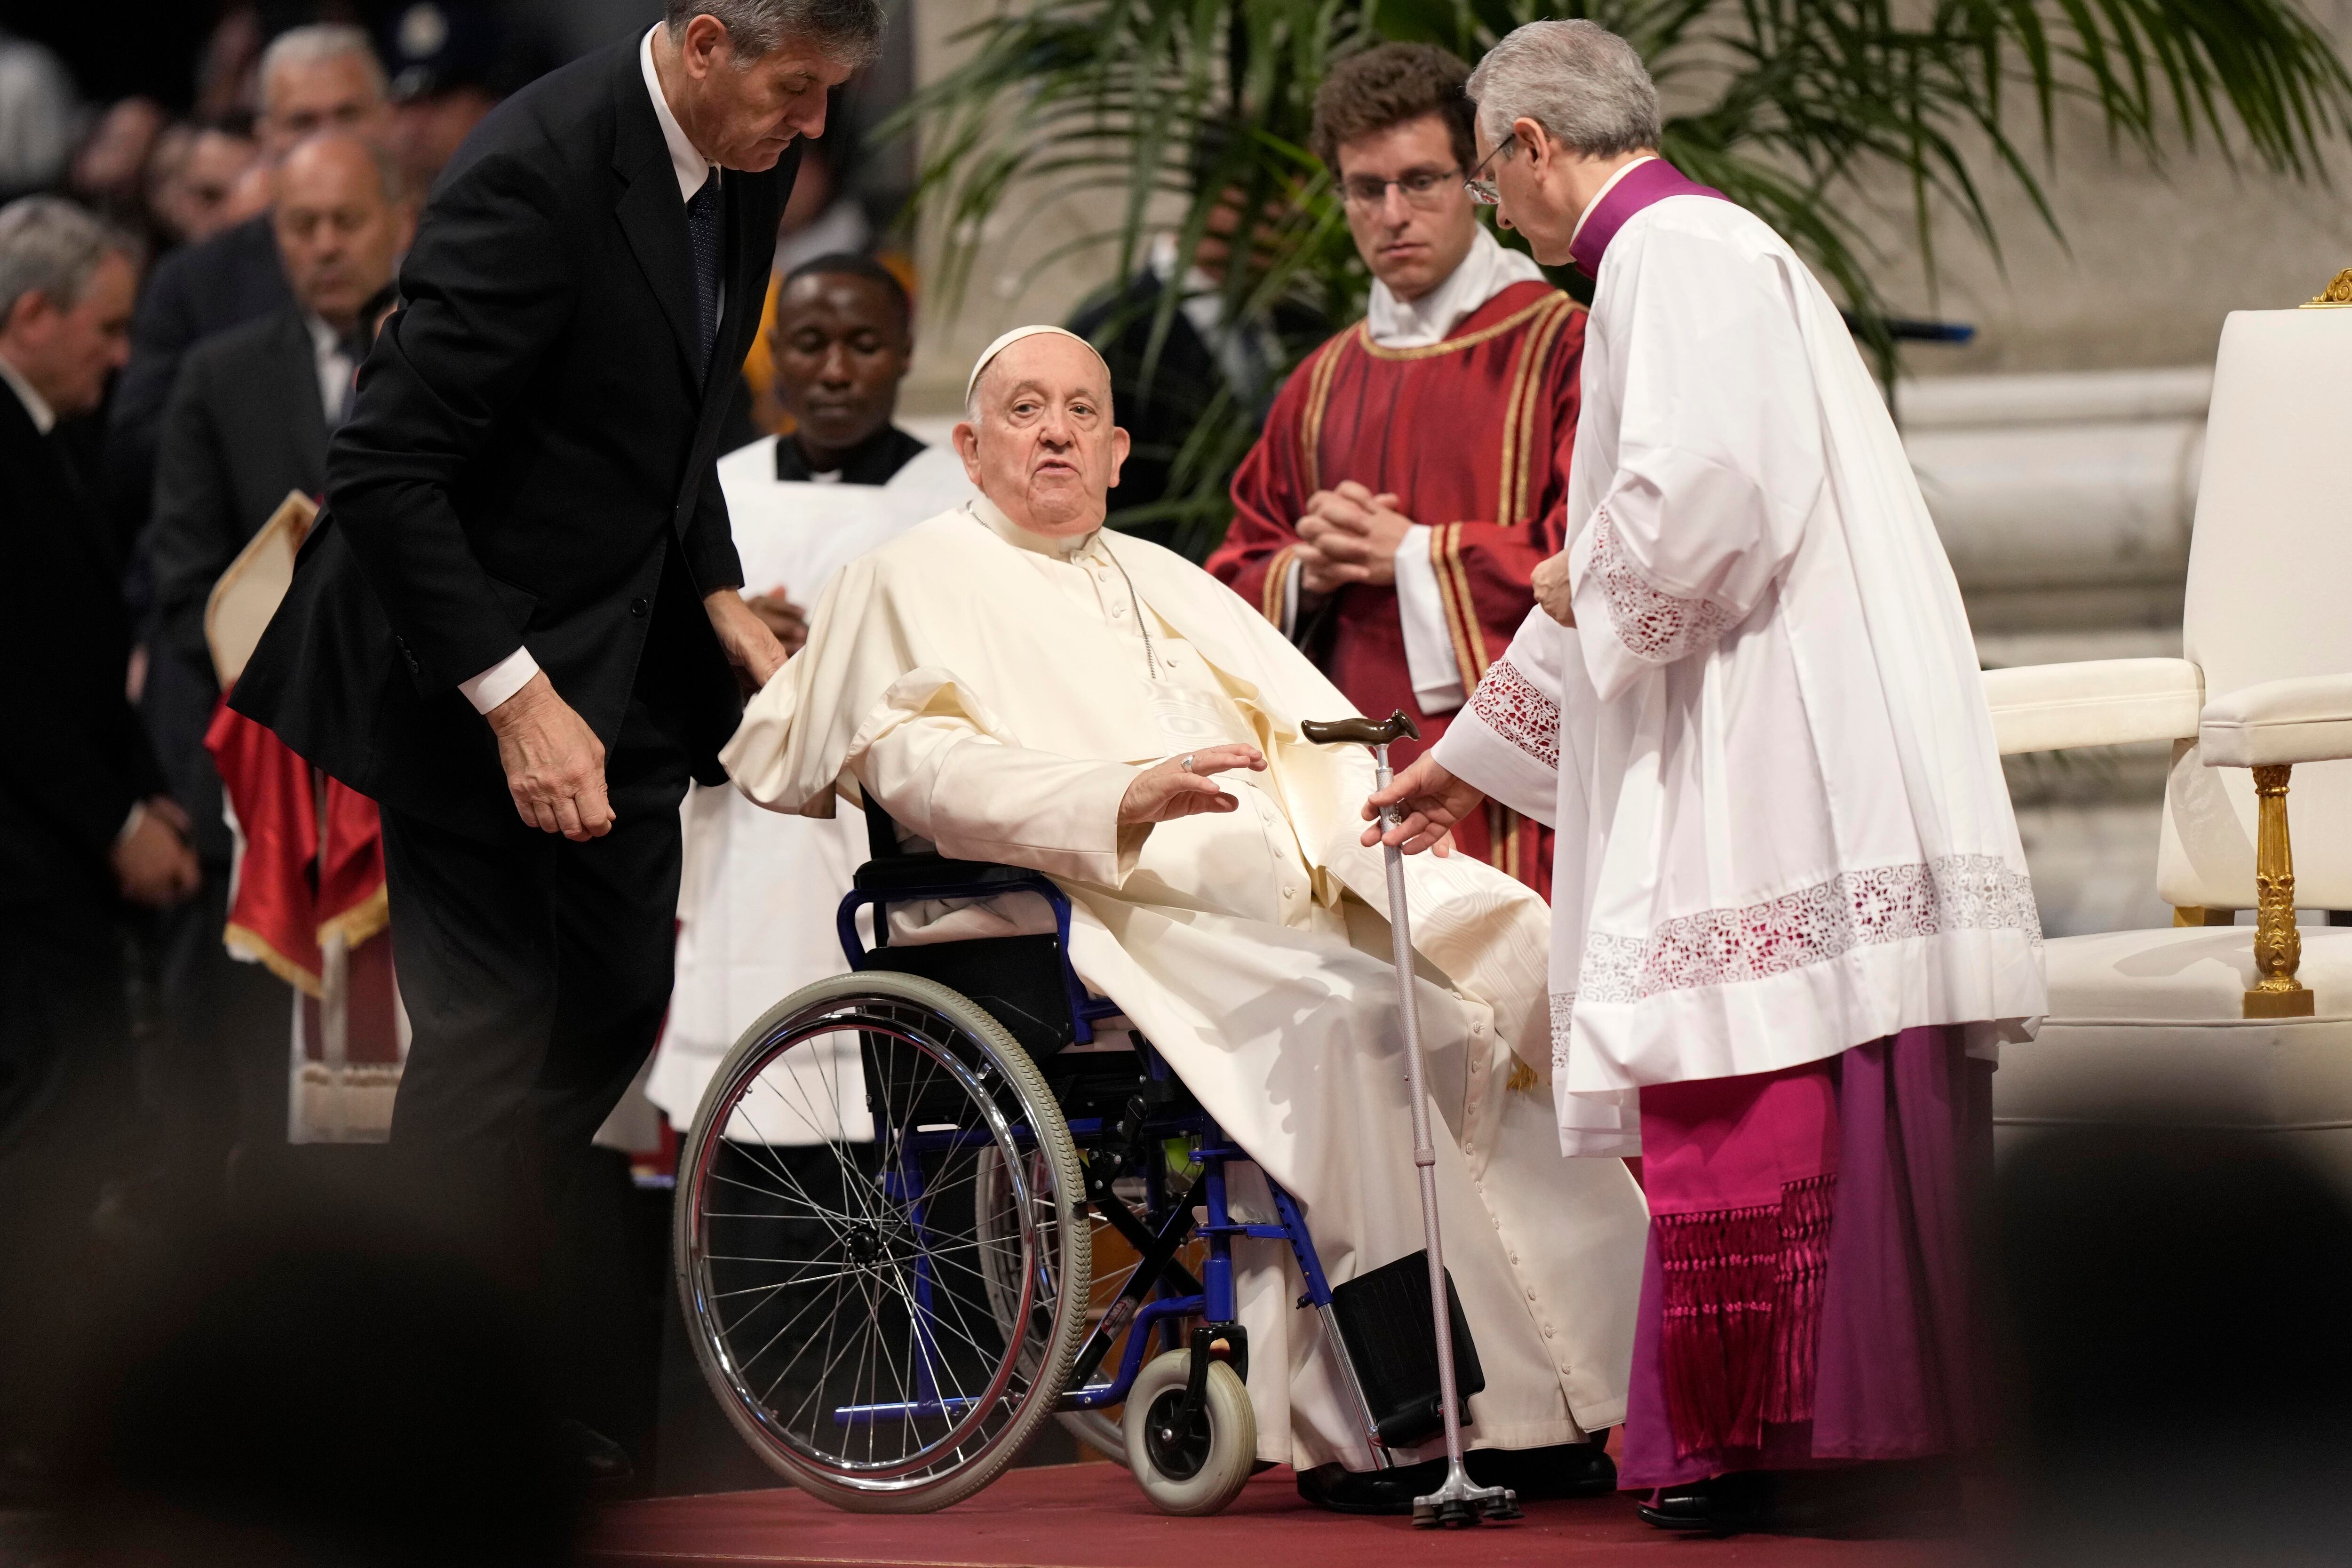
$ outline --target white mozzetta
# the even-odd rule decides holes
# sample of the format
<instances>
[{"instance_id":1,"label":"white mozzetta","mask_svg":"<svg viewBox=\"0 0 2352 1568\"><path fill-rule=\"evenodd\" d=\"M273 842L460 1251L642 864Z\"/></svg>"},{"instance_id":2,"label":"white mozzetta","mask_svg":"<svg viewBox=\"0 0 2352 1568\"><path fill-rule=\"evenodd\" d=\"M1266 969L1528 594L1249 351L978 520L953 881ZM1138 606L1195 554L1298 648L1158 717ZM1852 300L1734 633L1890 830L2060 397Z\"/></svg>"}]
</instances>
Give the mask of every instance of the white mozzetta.
<instances>
[{"instance_id":1,"label":"white mozzetta","mask_svg":"<svg viewBox=\"0 0 2352 1568\"><path fill-rule=\"evenodd\" d=\"M1981 677L2001 754L2186 738L2196 733L2203 694L2200 670L2186 659L2135 658L1988 670Z\"/></svg>"},{"instance_id":2,"label":"white mozzetta","mask_svg":"<svg viewBox=\"0 0 2352 1568\"><path fill-rule=\"evenodd\" d=\"M2203 761L2209 766L2243 767L2303 763L2352 758L2352 673L2269 680L2215 700L2205 707L2197 732Z\"/></svg>"}]
</instances>

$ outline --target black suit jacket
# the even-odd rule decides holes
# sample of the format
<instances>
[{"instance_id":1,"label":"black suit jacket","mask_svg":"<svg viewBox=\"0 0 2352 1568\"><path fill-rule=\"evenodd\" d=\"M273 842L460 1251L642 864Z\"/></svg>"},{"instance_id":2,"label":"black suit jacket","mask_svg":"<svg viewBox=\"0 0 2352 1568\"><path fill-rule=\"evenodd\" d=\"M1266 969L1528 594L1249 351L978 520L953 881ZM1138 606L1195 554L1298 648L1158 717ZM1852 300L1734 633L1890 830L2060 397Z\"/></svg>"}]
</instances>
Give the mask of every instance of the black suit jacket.
<instances>
[{"instance_id":1,"label":"black suit jacket","mask_svg":"<svg viewBox=\"0 0 2352 1568\"><path fill-rule=\"evenodd\" d=\"M106 448L110 480L106 499L121 539L131 539L147 518L166 409L185 356L199 342L289 306L293 303L277 247L271 216L266 213L166 257L157 267L142 294L133 322L131 356L112 392Z\"/></svg>"},{"instance_id":2,"label":"black suit jacket","mask_svg":"<svg viewBox=\"0 0 2352 1568\"><path fill-rule=\"evenodd\" d=\"M202 742L220 694L204 630L205 611L213 585L292 489L318 498L324 489L328 437L312 342L300 308L289 305L264 318L212 337L187 354L167 408L157 463L152 518L142 544L153 593L149 674L142 710L173 794L191 816L199 855L215 865L226 865L232 844L222 816L220 782Z\"/></svg>"},{"instance_id":3,"label":"black suit jacket","mask_svg":"<svg viewBox=\"0 0 2352 1568\"><path fill-rule=\"evenodd\" d=\"M685 209L631 39L572 63L510 97L477 129L436 186L400 277L404 307L380 335L361 374L356 405L330 447L326 515L306 544L293 586L233 694L235 707L271 727L299 753L376 800L463 832L508 831L514 820L490 731L457 687L525 646L565 699L611 748L634 690L686 745L698 778L719 780L716 753L740 715L740 694L698 599L742 580L720 489L711 476L724 416L759 318L779 212L799 159L796 146L770 174L725 173L725 309L709 368L698 374L697 310Z\"/></svg>"},{"instance_id":4,"label":"black suit jacket","mask_svg":"<svg viewBox=\"0 0 2352 1568\"><path fill-rule=\"evenodd\" d=\"M115 894L108 855L133 804L162 789L161 776L124 690L131 633L119 589L120 569L100 507L67 464L55 438L42 437L14 392L0 384L0 546L17 590L0 623L0 668L10 674L0 689L0 727L8 738L0 746L0 906L59 917L111 905Z\"/></svg>"}]
</instances>

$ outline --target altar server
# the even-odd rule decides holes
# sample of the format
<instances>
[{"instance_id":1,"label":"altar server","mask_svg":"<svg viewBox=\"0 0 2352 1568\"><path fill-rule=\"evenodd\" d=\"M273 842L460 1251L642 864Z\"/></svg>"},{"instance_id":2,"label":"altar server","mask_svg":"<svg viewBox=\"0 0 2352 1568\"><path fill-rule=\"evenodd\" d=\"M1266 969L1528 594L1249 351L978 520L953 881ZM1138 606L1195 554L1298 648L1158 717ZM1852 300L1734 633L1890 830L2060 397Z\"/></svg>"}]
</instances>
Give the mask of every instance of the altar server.
<instances>
[{"instance_id":1,"label":"altar server","mask_svg":"<svg viewBox=\"0 0 2352 1568\"><path fill-rule=\"evenodd\" d=\"M909 299L888 270L859 255L835 254L803 263L782 283L770 343L779 400L793 422L793 434L757 440L721 459L717 468L743 565L746 596L790 651L806 637L806 610L841 565L971 495L961 462L950 448L930 447L891 423L913 351ZM846 970L833 913L868 849L862 814L853 805L828 821L777 816L725 786L691 789L683 805L684 850L675 991L646 1092L681 1131L690 1125L708 1079L740 1033L775 1002L809 983Z\"/></svg>"},{"instance_id":2,"label":"altar server","mask_svg":"<svg viewBox=\"0 0 2352 1568\"><path fill-rule=\"evenodd\" d=\"M1412 813L1390 837L1416 846L1489 796L1558 826L1552 971L1553 1085L1569 1153L1642 1154L1654 1218L1622 1471L1626 1485L1663 1489L1644 1514L1661 1527L1728 1528L1768 1512L1778 1468L1953 1453L1987 1437L1966 1237L1969 1194L1990 1152L1989 1079L1998 1042L2028 1033L2045 1007L2041 934L1958 594L1893 425L1836 308L1788 246L1762 222L1658 160L1656 91L1626 43L1586 21L1529 24L1507 37L1473 75L1485 187L1540 256L1597 278L1568 503L1569 551L1536 574L1540 604L1443 742L1377 799Z\"/></svg>"},{"instance_id":3,"label":"altar server","mask_svg":"<svg viewBox=\"0 0 2352 1568\"><path fill-rule=\"evenodd\" d=\"M1391 43L1352 55L1334 68L1317 96L1311 142L1338 183L1354 243L1374 279L1367 317L1310 354L1291 375L1234 484L1234 524L1208 566L1300 643L1353 703L1376 715L1402 707L1418 718L1423 740L1396 748L1401 762L1437 737L1533 605L1528 574L1558 549L1570 433L1575 428L1584 311L1524 254L1502 248L1481 223L1462 181L1475 157L1464 62L1435 46ZM1550 876L1548 834L1499 802L1456 825L1460 847L1543 891Z\"/></svg>"},{"instance_id":4,"label":"altar server","mask_svg":"<svg viewBox=\"0 0 2352 1568\"><path fill-rule=\"evenodd\" d=\"M1357 814L1372 784L1365 751L1306 744L1298 721L1350 711L1345 699L1245 603L1171 552L1100 527L1127 437L1112 426L1108 370L1083 340L1053 327L1001 339L976 368L956 442L981 495L844 568L818 604L806 646L753 700L724 758L740 789L772 809L820 816L866 798L947 856L1021 865L1055 879L1075 904L1069 955L1087 984L1111 997L1264 1172L1297 1195L1335 1282L1414 1253L1423 1246L1381 857L1357 844ZM1507 1087L1520 1058L1546 1059L1540 900L1466 855L1411 863L1421 1027L1438 1089L1437 1168L1450 1268L1480 1352L1486 1388L1468 1402L1474 1446L1544 1453L1529 1462L1552 1492L1612 1484L1608 1458L1584 1439L1621 1419L1643 1218L1638 1193L1617 1163L1560 1161L1540 1098ZM1322 1331L1293 1306L1303 1286L1280 1243L1236 1243L1261 1458L1295 1464L1312 1500L1351 1509L1402 1505L1441 1478L1410 1468L1353 1484L1374 1462ZM942 917L963 931L1031 929L1041 909L962 910ZM1271 1213L1262 1187L1244 1206Z\"/></svg>"}]
</instances>

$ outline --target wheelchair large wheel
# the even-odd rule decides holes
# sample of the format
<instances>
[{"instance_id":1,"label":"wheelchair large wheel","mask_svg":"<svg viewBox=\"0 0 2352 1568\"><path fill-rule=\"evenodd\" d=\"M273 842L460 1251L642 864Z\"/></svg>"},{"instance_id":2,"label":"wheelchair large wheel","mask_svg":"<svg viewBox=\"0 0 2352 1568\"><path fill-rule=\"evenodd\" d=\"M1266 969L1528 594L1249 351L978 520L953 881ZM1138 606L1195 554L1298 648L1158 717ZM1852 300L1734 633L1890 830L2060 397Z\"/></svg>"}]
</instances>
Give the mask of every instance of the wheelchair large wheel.
<instances>
[{"instance_id":1,"label":"wheelchair large wheel","mask_svg":"<svg viewBox=\"0 0 2352 1568\"><path fill-rule=\"evenodd\" d=\"M818 982L782 1002L747 1032L714 1077L680 1157L673 1260L690 1338L707 1379L732 1424L766 1462L798 1486L843 1509L877 1512L928 1512L978 1491L1012 1462L1058 1399L1084 1331L1091 1270L1081 1167L1059 1108L1028 1056L988 1014L953 990L914 975L871 971Z\"/></svg>"}]
</instances>

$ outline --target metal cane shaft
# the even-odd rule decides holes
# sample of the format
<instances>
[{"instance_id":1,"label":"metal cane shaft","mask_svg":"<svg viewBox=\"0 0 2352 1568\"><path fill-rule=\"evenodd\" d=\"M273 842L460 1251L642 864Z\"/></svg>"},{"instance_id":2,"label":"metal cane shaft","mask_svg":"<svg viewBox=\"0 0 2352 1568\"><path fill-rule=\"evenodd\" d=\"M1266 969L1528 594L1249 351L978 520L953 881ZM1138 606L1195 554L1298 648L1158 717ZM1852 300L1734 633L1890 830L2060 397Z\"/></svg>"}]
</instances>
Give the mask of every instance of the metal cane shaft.
<instances>
[{"instance_id":1,"label":"metal cane shaft","mask_svg":"<svg viewBox=\"0 0 2352 1568\"><path fill-rule=\"evenodd\" d=\"M1451 1469L1459 1470L1463 1463L1450 1307L1446 1291L1434 1170L1435 1155L1430 1125L1423 1057L1418 1026L1414 953L1412 941L1402 851L1396 846L1383 846L1391 915L1393 961L1399 982L1401 1016L1406 1050L1414 1156L1423 1216L1443 1422ZM1375 749L1376 774L1379 786L1385 789L1392 778L1385 745ZM1402 819L1402 808L1391 808L1391 822Z\"/></svg>"}]
</instances>

